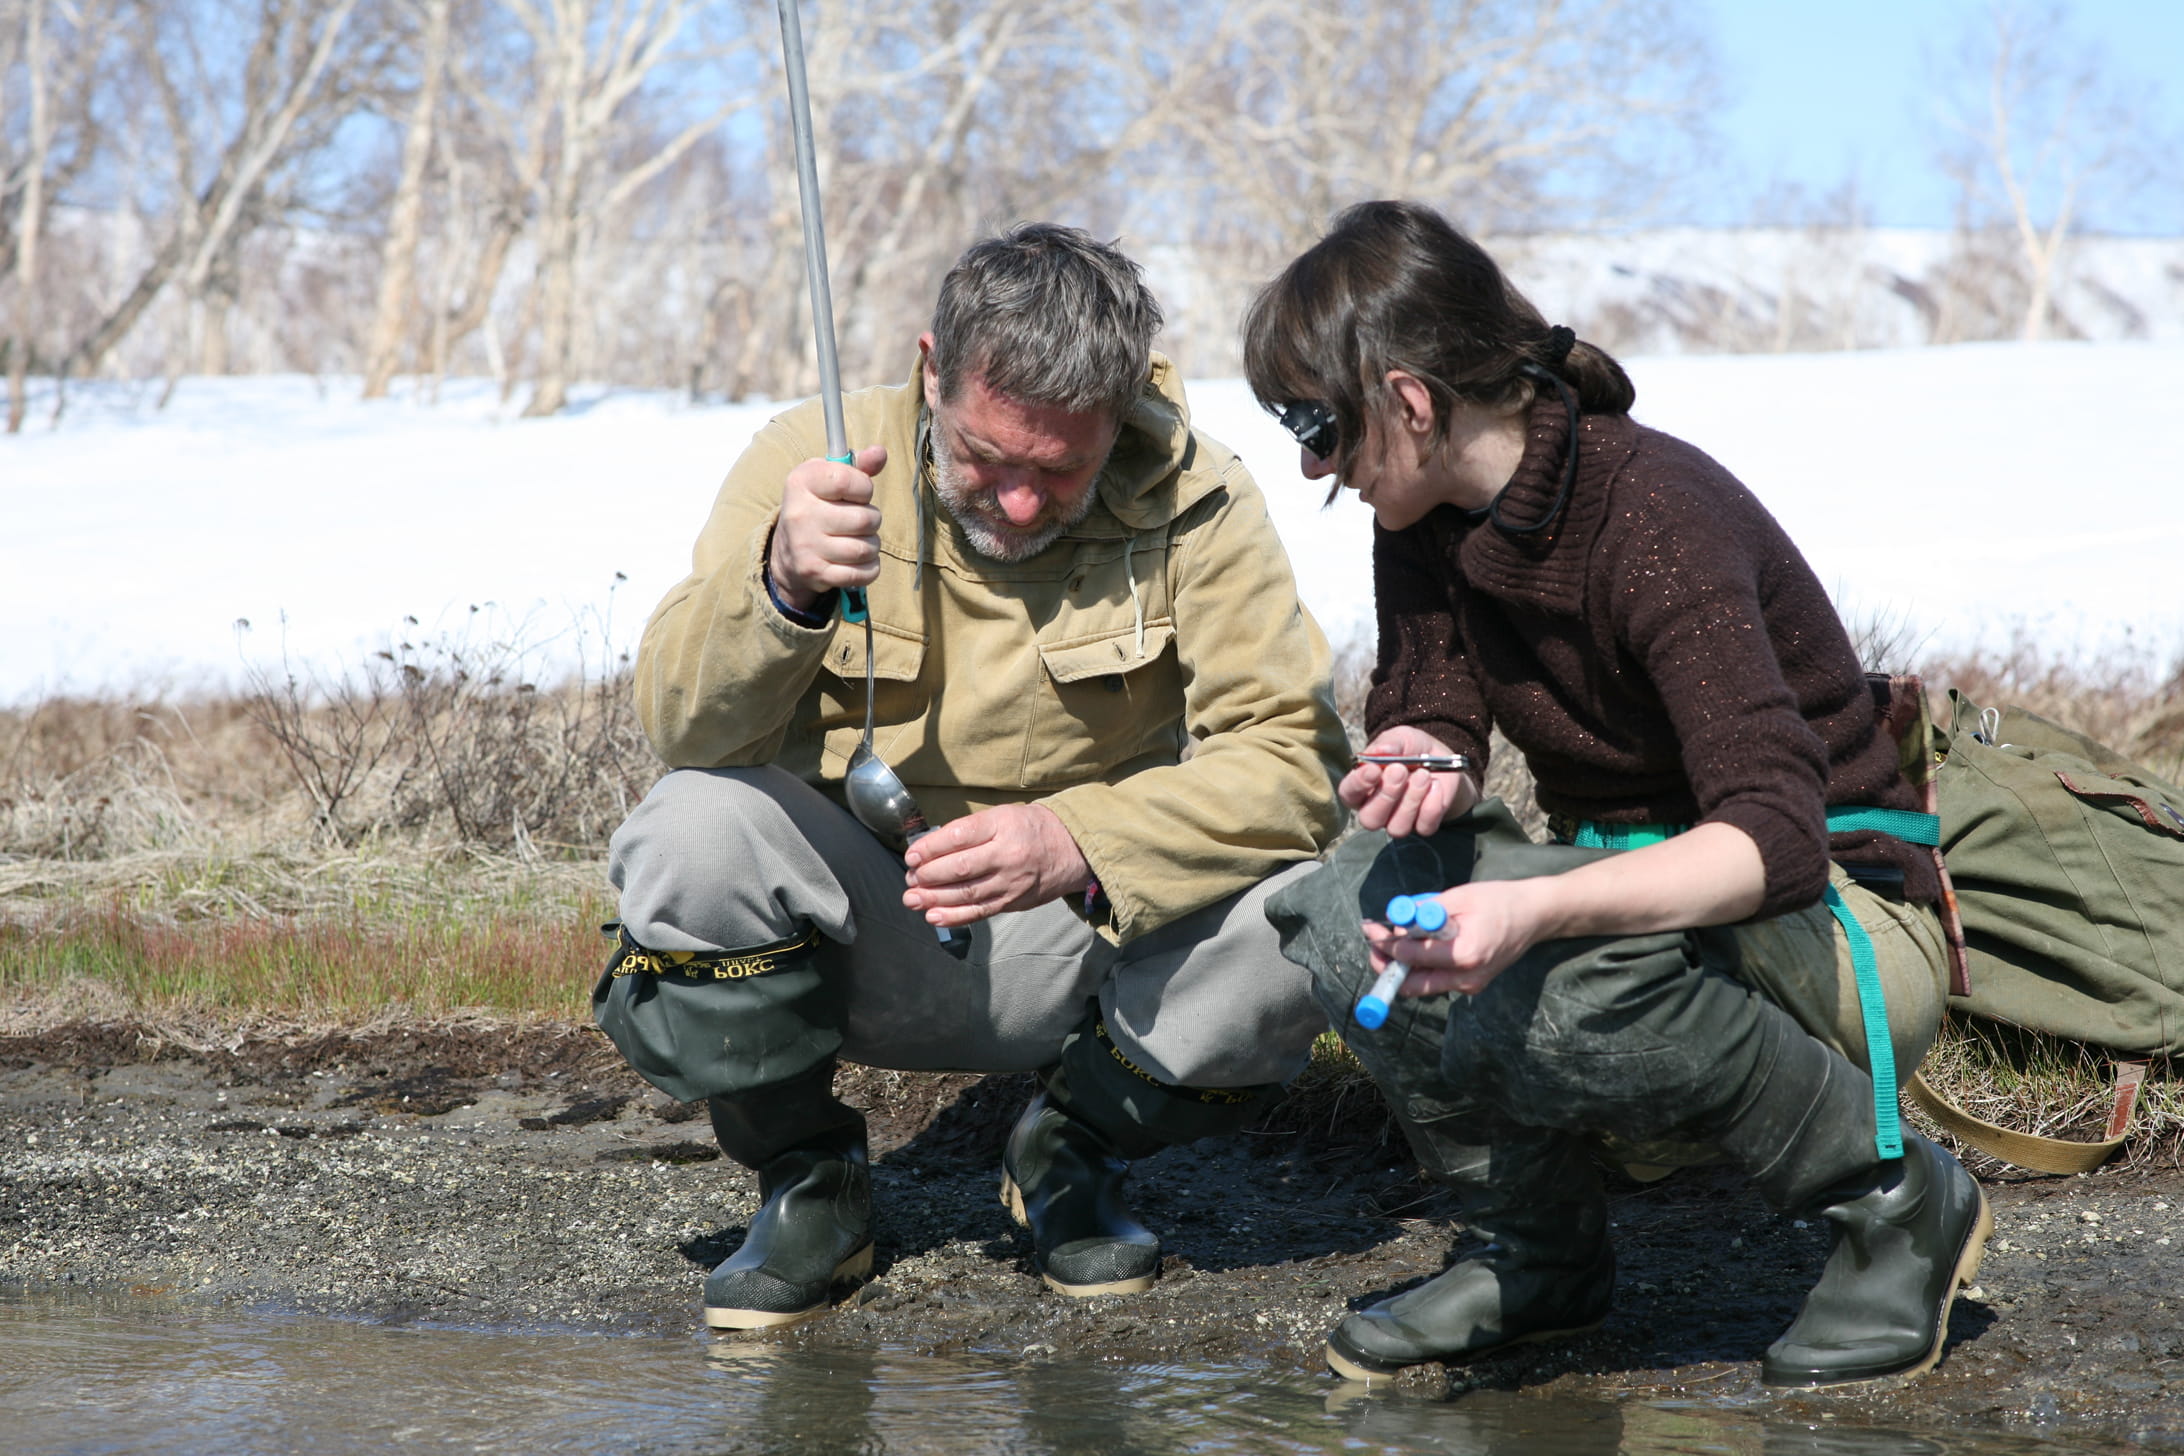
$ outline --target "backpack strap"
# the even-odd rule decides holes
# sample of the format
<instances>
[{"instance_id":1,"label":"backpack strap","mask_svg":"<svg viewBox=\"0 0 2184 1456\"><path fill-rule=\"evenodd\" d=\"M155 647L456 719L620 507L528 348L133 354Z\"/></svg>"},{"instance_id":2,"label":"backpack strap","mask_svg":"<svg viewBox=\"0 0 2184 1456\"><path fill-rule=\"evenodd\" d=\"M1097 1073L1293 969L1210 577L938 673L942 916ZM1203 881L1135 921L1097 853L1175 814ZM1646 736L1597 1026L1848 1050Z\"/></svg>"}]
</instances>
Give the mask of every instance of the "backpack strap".
<instances>
[{"instance_id":1,"label":"backpack strap","mask_svg":"<svg viewBox=\"0 0 2184 1456\"><path fill-rule=\"evenodd\" d=\"M2135 1111L2136 1100L2149 1066L2144 1061L2117 1061L2111 1116L2103 1139L2090 1142L2069 1141L2015 1131L1981 1119L1941 1095L1915 1072L1906 1087L1915 1103L1940 1126L1964 1142L1989 1155L2033 1171L2066 1175L2091 1171L2108 1161L2127 1139Z\"/></svg>"},{"instance_id":2,"label":"backpack strap","mask_svg":"<svg viewBox=\"0 0 2184 1456\"><path fill-rule=\"evenodd\" d=\"M1931 720L1922 681L1915 674L1868 673L1867 680L1881 725L1897 745L1899 768L1906 782L1920 794L1924 813L1938 816L1936 770L1946 739L1938 735ZM1937 907L1949 964L1950 994L1961 997L1971 994L1968 948L1953 883L1938 846L1927 845L1941 889Z\"/></svg>"}]
</instances>

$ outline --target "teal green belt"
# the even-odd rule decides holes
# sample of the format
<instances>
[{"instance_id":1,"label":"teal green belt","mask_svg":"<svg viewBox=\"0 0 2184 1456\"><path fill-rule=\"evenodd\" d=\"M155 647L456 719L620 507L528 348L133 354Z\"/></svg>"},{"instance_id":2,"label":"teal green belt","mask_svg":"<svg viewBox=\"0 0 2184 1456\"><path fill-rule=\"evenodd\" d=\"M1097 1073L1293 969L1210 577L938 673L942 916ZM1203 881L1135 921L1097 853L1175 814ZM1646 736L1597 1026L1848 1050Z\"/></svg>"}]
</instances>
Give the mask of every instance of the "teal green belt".
<instances>
[{"instance_id":1,"label":"teal green belt","mask_svg":"<svg viewBox=\"0 0 2184 1456\"><path fill-rule=\"evenodd\" d=\"M1902 1142L1897 1078L1884 997L1872 942L1831 881L1824 888L1823 901L1844 932L1852 957L1874 1090L1877 1151L1882 1158L1901 1158ZM1877 808L1844 807L1828 810L1825 822L1830 833L1873 831L1915 844L1937 846L1939 839L1939 817L1915 812ZM1571 842L1580 847L1625 850L1655 845L1683 832L1690 826L1657 824L1616 825L1587 821L1580 822Z\"/></svg>"}]
</instances>

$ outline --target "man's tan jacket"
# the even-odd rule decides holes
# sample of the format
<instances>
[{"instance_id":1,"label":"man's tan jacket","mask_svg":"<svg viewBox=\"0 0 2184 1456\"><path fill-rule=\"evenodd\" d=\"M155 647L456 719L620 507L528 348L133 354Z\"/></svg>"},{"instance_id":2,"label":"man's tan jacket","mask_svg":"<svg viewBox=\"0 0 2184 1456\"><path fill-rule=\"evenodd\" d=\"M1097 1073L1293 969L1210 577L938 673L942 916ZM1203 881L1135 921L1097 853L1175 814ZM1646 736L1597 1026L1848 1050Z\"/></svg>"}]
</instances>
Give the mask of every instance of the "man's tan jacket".
<instances>
[{"instance_id":1,"label":"man's tan jacket","mask_svg":"<svg viewBox=\"0 0 2184 1456\"><path fill-rule=\"evenodd\" d=\"M1234 454L1191 429L1179 379L1157 354L1148 385L1125 422L1087 518L1034 558L1010 564L976 554L933 493L921 450L919 381L849 394L843 404L851 449L884 443L889 463L875 481L883 565L867 594L875 639L876 749L906 782L931 824L1004 802L1042 801L1070 831L1113 907L1102 933L1117 941L1143 934L1317 853L1335 834L1341 813L1332 788L1347 764L1346 739L1330 700L1328 645L1297 597L1290 565L1255 484ZM638 711L655 750L671 767L778 765L836 796L864 718L864 629L832 619L817 629L796 624L771 603L762 573L785 476L800 462L826 454L822 413L814 400L772 419L730 471L693 551L693 573L669 593L646 626L636 665Z\"/></svg>"}]
</instances>

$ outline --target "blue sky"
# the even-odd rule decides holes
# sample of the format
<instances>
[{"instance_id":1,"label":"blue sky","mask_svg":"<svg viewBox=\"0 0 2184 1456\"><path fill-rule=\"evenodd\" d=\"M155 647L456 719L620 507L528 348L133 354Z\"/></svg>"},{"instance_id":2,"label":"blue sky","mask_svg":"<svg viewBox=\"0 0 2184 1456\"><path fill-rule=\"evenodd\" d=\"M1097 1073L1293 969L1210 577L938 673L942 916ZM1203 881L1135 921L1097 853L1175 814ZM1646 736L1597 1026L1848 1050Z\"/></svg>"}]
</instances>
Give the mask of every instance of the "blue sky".
<instances>
[{"instance_id":1,"label":"blue sky","mask_svg":"<svg viewBox=\"0 0 2184 1456\"><path fill-rule=\"evenodd\" d=\"M1854 175L1876 225L1945 226L1951 221L1951 192L1935 168L1928 133L1932 66L1949 56L1965 28L1984 11L1982 0L1704 0L1710 16L1689 16L1712 32L1725 90L1718 128L1741 193L1693 217L1700 222L1741 222L1748 200L1779 178L1822 196ZM2100 49L2118 86L2133 91L2167 136L2184 135L2184 0L2067 0L2069 30L2081 43ZM2116 231L2184 233L2184 187L2173 179L2168 190L2093 221Z\"/></svg>"}]
</instances>

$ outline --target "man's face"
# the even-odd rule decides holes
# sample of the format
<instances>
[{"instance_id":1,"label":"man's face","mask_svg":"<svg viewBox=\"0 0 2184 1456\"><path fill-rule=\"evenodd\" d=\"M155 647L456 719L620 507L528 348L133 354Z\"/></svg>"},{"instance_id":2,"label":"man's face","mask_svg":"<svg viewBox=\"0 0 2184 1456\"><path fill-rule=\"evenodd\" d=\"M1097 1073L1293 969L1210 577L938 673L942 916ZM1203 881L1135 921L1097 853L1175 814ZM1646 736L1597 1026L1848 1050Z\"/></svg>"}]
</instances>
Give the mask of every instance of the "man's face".
<instances>
[{"instance_id":1,"label":"man's face","mask_svg":"<svg viewBox=\"0 0 2184 1456\"><path fill-rule=\"evenodd\" d=\"M1020 561L1036 555L1088 514L1095 499L1093 484L1106 461L1118 432L1115 420L1105 411L1076 412L1018 401L990 391L979 374L967 377L953 403L941 401L937 372L928 361L923 373L925 397L933 418L932 442L936 491L977 552L1002 561Z\"/></svg>"}]
</instances>

